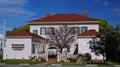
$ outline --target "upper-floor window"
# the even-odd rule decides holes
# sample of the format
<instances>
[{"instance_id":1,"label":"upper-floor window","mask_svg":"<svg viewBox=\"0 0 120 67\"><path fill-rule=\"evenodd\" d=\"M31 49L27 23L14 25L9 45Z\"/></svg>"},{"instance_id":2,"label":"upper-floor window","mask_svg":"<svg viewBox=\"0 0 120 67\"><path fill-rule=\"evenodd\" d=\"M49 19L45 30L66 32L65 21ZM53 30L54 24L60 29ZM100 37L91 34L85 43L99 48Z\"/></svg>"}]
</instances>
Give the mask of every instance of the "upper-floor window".
<instances>
[{"instance_id":1,"label":"upper-floor window","mask_svg":"<svg viewBox=\"0 0 120 67\"><path fill-rule=\"evenodd\" d=\"M79 27L74 27L74 34L79 34Z\"/></svg>"},{"instance_id":2,"label":"upper-floor window","mask_svg":"<svg viewBox=\"0 0 120 67\"><path fill-rule=\"evenodd\" d=\"M37 30L33 30L34 35L35 34L38 34L38 31Z\"/></svg>"},{"instance_id":3,"label":"upper-floor window","mask_svg":"<svg viewBox=\"0 0 120 67\"><path fill-rule=\"evenodd\" d=\"M47 31L46 33L46 27L41 27L40 30L40 34L42 35L46 35Z\"/></svg>"},{"instance_id":4,"label":"upper-floor window","mask_svg":"<svg viewBox=\"0 0 120 67\"><path fill-rule=\"evenodd\" d=\"M48 30L48 34L54 34L54 27L49 27Z\"/></svg>"},{"instance_id":5,"label":"upper-floor window","mask_svg":"<svg viewBox=\"0 0 120 67\"><path fill-rule=\"evenodd\" d=\"M81 33L86 32L87 31L87 27L81 27Z\"/></svg>"}]
</instances>

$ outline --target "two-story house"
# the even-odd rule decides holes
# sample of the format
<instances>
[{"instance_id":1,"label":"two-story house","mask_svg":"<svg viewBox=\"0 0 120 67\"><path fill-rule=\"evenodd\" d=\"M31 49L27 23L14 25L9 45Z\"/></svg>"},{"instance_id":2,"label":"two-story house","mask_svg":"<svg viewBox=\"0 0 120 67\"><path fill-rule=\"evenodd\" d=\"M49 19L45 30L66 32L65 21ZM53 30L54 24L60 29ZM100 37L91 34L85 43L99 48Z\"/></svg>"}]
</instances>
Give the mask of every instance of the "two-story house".
<instances>
[{"instance_id":1,"label":"two-story house","mask_svg":"<svg viewBox=\"0 0 120 67\"><path fill-rule=\"evenodd\" d=\"M43 37L41 38L46 38L49 33L50 30L55 30L53 29L63 25L67 25L71 27L75 27L73 28L77 31L77 35L76 35L78 43L78 53L87 53L87 52L91 54L92 55L92 59L96 59L101 60L102 58L102 56L95 56L95 54L91 53L89 48L89 44L86 43L90 42L88 41L92 39L90 38L97 35L98 34L102 34L99 31L99 27L100 21L96 19L88 17L87 14L87 12L85 11L83 11L82 15L76 14L60 14L50 15L50 12L47 12L45 17L29 21L29 23L28 23L30 26L30 32L34 34ZM48 46L50 45L47 43L45 44L40 44L43 46L41 46L42 48L40 49L44 49L46 51ZM8 54L9 52L8 50L6 53L5 51L4 57L7 57L9 56ZM12 55L10 55L11 57L8 59L12 59L17 58L17 56L15 57ZM11 48L9 43L9 48L8 46L5 50L7 50L7 48L12 49L14 48L12 47ZM25 56L28 57L31 54L27 55ZM12 46L15 46L15 45L11 43ZM8 43L6 43L6 45L7 47ZM30 48L30 47L32 48L33 46L28 47ZM28 51L31 50L31 49L28 49ZM27 46L29 44L28 42ZM25 46L24 44L23 46ZM24 47L23 49L25 49ZM4 58L6 59L8 58L6 58ZM18 59L20 59L19 57ZM29 58L25 58L27 59ZM74 52L74 49L73 50ZM11 52L12 54L12 51Z\"/></svg>"},{"instance_id":2,"label":"two-story house","mask_svg":"<svg viewBox=\"0 0 120 67\"><path fill-rule=\"evenodd\" d=\"M37 19L30 21L29 22L30 28L30 32L44 37L45 38L48 36L46 35L50 33L49 32L51 29L54 30L54 28L58 27L62 25L68 25L70 27L74 27L74 28L77 32L78 35L76 36L78 40L78 53L82 53L83 54L88 52L89 53L91 53L91 54L92 55L92 59L95 59L100 60L104 57L100 56L96 56L96 55L92 53L91 52L91 50L89 48L89 44L86 44L90 41L88 40L91 40L91 37L94 37L99 34L101 35L100 31L99 33L99 28L100 20L99 20L92 18L91 18L87 16L87 12L85 11L83 11L82 15L76 14L60 14L50 15L50 12L47 12L45 17ZM75 50L73 45L72 44L71 52L73 53L74 51Z\"/></svg>"}]
</instances>

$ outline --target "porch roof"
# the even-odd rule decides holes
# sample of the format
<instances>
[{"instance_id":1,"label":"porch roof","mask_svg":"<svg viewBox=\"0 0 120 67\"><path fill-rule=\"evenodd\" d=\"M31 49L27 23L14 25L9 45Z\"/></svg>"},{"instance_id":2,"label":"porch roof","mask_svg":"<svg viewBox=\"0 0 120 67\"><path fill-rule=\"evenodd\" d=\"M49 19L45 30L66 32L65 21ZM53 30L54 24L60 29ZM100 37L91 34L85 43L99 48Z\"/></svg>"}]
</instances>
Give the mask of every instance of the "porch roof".
<instances>
[{"instance_id":1,"label":"porch roof","mask_svg":"<svg viewBox=\"0 0 120 67\"><path fill-rule=\"evenodd\" d=\"M26 31L18 31L20 32L16 32L11 34L7 34L6 37L30 37L31 36L32 37L41 39L46 40L46 39L41 36L40 36L36 34L31 33Z\"/></svg>"},{"instance_id":2,"label":"porch roof","mask_svg":"<svg viewBox=\"0 0 120 67\"><path fill-rule=\"evenodd\" d=\"M99 32L98 32L95 30L89 30L87 31L77 35L78 37L81 36L92 36L101 35L105 35L103 33Z\"/></svg>"}]
</instances>

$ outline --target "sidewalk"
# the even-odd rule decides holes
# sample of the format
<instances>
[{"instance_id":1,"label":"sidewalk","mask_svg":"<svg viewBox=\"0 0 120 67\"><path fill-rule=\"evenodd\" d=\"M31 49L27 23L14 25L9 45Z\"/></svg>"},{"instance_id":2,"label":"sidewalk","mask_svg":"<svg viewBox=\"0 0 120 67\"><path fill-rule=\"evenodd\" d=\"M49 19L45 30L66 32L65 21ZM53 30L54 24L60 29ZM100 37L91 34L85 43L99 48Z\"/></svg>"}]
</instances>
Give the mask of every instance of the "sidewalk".
<instances>
[{"instance_id":1,"label":"sidewalk","mask_svg":"<svg viewBox=\"0 0 120 67\"><path fill-rule=\"evenodd\" d=\"M44 62L39 65L48 65L57 61L55 58L52 58L47 61L49 62Z\"/></svg>"}]
</instances>

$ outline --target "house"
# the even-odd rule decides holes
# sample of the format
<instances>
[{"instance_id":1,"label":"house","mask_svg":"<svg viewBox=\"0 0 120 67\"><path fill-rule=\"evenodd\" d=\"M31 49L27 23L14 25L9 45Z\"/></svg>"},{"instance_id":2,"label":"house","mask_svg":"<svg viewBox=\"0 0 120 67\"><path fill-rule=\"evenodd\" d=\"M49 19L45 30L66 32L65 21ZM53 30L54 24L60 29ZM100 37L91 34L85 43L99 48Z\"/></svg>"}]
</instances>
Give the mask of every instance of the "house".
<instances>
[{"instance_id":1,"label":"house","mask_svg":"<svg viewBox=\"0 0 120 67\"><path fill-rule=\"evenodd\" d=\"M91 50L89 48L89 44L86 44L90 41L88 40L91 40L91 37L95 37L99 32L100 34L99 29L99 25L101 21L93 18L91 18L87 16L87 12L85 11L83 11L82 15L74 14L60 14L50 15L50 12L47 12L45 17L43 18L41 18L30 21L29 22L28 24L30 25L30 32L33 33L37 34L45 38L47 37L47 35L52 28L53 31L55 27L56 28L62 25L68 25L70 27L74 27L74 31L75 30L77 31L77 35L76 35L78 42L78 53L87 53L87 52L91 54L92 55L92 59L102 60L102 56L96 56L95 54L91 53ZM71 44L72 48L69 49L71 49L71 53L74 53L75 49L74 43L72 46Z\"/></svg>"},{"instance_id":2,"label":"house","mask_svg":"<svg viewBox=\"0 0 120 67\"><path fill-rule=\"evenodd\" d=\"M38 35L28 32L24 31L19 31L21 32L18 32L11 34L6 35L6 44L4 48L3 57L3 59L29 59L29 57L36 54L40 52L43 52L43 47L42 49L41 45L44 45L46 41L47 40L42 37Z\"/></svg>"},{"instance_id":3,"label":"house","mask_svg":"<svg viewBox=\"0 0 120 67\"><path fill-rule=\"evenodd\" d=\"M38 47L38 45L42 45L40 46L44 48L41 48L42 51L44 49L46 52L49 45L49 43L47 43L45 44L44 42L42 43L35 40L34 39L37 35L39 38L37 39L41 39L43 40L47 38L47 36L51 30L55 30L53 29L60 27L58 26L66 25L70 27L73 27L76 32L77 32L76 36L77 40L77 42L75 42L75 43L70 46L72 46L70 50L71 50L71 54L73 54L75 50L75 44L78 44L78 53L89 53L92 55L92 60L96 59L101 60L102 60L102 56L96 56L95 54L91 53L90 53L89 44L87 44L91 38L92 37L97 36L95 35L100 34L99 29L99 25L101 21L93 18L91 18L87 16L87 12L85 11L83 11L82 15L76 14L60 14L50 15L50 12L47 12L45 17L29 21L28 23L30 26L30 32L31 32L28 37L28 34L26 37L25 33L21 34L22 35L18 35L10 36L12 35L7 35L6 47L3 49L5 49L4 54L4 59L18 58L19 59L23 58L28 59L28 56L32 55L32 49L30 48L34 48L33 44L36 44L36 50ZM19 52L21 51L15 51L16 47L18 47L19 48L18 44L19 45L21 45L19 46L24 48L20 48L22 50L24 51ZM36 35L34 38L33 34ZM37 54L38 56L38 53Z\"/></svg>"}]
</instances>

